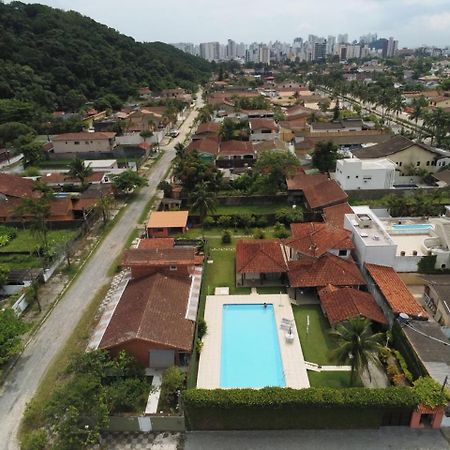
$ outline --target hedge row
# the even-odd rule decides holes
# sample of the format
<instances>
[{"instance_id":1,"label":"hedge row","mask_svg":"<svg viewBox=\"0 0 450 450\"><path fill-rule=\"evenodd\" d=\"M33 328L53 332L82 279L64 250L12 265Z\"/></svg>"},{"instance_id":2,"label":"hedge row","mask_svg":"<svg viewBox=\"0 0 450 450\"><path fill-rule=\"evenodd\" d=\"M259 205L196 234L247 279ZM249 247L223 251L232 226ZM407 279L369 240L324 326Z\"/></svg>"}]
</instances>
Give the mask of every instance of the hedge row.
<instances>
[{"instance_id":1,"label":"hedge row","mask_svg":"<svg viewBox=\"0 0 450 450\"><path fill-rule=\"evenodd\" d=\"M323 388L312 388L296 390L289 388L280 388L275 387L256 390L252 389L239 389L215 390L191 389L184 392L183 399L185 407L232 409L238 407L258 408L262 407L279 408L294 408L311 406L325 408L334 408L342 406L349 408L363 408L367 407L382 408L413 408L417 403L417 397L412 389L405 387L393 387L382 389L353 388L345 389Z\"/></svg>"}]
</instances>

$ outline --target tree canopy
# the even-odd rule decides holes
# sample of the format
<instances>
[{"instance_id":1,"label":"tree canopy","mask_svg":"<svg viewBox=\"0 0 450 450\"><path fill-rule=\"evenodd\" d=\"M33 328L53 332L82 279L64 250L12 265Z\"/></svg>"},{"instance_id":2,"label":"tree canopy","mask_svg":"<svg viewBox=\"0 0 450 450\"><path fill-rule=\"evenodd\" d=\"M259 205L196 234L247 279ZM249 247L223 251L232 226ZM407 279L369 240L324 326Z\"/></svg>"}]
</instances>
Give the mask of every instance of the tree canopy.
<instances>
[{"instance_id":1,"label":"tree canopy","mask_svg":"<svg viewBox=\"0 0 450 450\"><path fill-rule=\"evenodd\" d=\"M0 122L15 121L28 122L39 112L35 105L49 112L55 109L77 110L88 100L102 100L103 106L108 103L113 109L119 106L120 100L136 93L139 87L148 86L155 91L179 86L193 91L199 83L208 80L211 65L206 61L183 52L172 46L160 42L141 43L74 11L64 11L37 4L25 4L17 1L7 4L0 3L1 26L0 31L0 100Z\"/></svg>"},{"instance_id":2,"label":"tree canopy","mask_svg":"<svg viewBox=\"0 0 450 450\"><path fill-rule=\"evenodd\" d=\"M318 142L315 147L312 157L312 162L314 166L322 172L334 171L336 166L336 162L338 158L338 148L333 142L329 141L330 142Z\"/></svg>"}]
</instances>

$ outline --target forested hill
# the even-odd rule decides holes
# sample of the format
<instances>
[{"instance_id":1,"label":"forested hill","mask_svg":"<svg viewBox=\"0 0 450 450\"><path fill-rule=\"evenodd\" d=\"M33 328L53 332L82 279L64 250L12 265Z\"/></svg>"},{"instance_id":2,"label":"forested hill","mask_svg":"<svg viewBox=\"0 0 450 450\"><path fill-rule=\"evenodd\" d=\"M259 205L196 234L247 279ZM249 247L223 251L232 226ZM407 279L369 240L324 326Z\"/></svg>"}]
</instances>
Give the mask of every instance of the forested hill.
<instances>
[{"instance_id":1,"label":"forested hill","mask_svg":"<svg viewBox=\"0 0 450 450\"><path fill-rule=\"evenodd\" d=\"M160 42L141 43L91 19L73 11L66 12L41 5L13 2L9 4L0 4L0 98L14 98L33 102L49 110L57 108L76 109L87 100L92 100L111 92L124 100L141 86L149 86L153 91L178 86L191 89L209 76L209 63L199 58L184 53L169 45ZM147 26L151 28L152 19Z\"/></svg>"}]
</instances>

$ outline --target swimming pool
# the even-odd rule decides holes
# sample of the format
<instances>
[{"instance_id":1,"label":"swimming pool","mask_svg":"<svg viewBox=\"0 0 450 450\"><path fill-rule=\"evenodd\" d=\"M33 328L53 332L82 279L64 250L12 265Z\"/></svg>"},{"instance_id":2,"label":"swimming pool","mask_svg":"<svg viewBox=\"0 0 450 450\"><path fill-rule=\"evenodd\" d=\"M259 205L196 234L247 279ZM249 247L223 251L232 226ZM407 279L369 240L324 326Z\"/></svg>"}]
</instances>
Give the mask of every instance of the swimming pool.
<instances>
[{"instance_id":1,"label":"swimming pool","mask_svg":"<svg viewBox=\"0 0 450 450\"><path fill-rule=\"evenodd\" d=\"M429 230L433 228L433 224L393 224L391 229L398 230Z\"/></svg>"},{"instance_id":2,"label":"swimming pool","mask_svg":"<svg viewBox=\"0 0 450 450\"><path fill-rule=\"evenodd\" d=\"M265 308L263 304L224 304L222 312L222 334L221 355L220 388L261 388L267 386L274 386L285 387L285 382L273 305L268 303Z\"/></svg>"}]
</instances>

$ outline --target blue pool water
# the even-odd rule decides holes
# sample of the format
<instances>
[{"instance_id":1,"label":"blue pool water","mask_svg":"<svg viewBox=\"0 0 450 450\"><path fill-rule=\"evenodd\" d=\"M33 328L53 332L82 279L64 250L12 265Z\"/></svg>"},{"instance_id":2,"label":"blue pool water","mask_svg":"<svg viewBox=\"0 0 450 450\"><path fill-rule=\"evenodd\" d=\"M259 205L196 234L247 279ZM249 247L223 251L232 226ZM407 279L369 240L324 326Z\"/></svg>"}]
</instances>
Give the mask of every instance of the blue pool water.
<instances>
[{"instance_id":1,"label":"blue pool water","mask_svg":"<svg viewBox=\"0 0 450 450\"><path fill-rule=\"evenodd\" d=\"M223 305L220 388L261 388L267 386L277 386L284 387L285 383L273 305L267 304L266 309L263 304L251 305Z\"/></svg>"},{"instance_id":2,"label":"blue pool water","mask_svg":"<svg viewBox=\"0 0 450 450\"><path fill-rule=\"evenodd\" d=\"M393 224L391 229L398 230L428 230L433 228L434 227L430 224Z\"/></svg>"}]
</instances>

